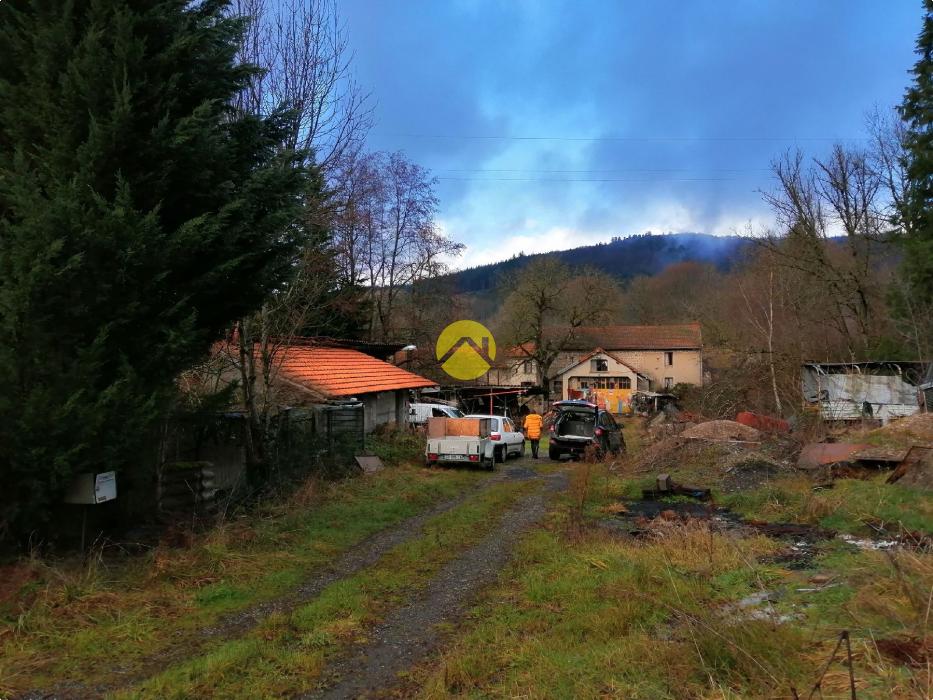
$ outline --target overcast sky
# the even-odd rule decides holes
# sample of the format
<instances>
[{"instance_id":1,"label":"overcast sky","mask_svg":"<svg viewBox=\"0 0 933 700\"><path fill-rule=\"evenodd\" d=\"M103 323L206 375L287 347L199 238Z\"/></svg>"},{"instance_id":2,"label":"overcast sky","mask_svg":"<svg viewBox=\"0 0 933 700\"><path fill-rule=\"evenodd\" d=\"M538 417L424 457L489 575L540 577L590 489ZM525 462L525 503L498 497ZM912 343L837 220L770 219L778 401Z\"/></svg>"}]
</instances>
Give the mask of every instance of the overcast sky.
<instances>
[{"instance_id":1,"label":"overcast sky","mask_svg":"<svg viewBox=\"0 0 933 700\"><path fill-rule=\"evenodd\" d=\"M374 95L376 124L368 139L372 150L400 150L437 176L441 223L448 235L468 246L458 266L494 261L519 253L565 248L641 232L695 231L722 234L768 225L769 215L757 191L770 187L769 163L784 150L795 146L817 155L834 141L863 138L866 111L897 105L907 84L921 17L921 0L697 0L692 2L617 0L343 0L340 5L349 30L357 78Z\"/></svg>"}]
</instances>

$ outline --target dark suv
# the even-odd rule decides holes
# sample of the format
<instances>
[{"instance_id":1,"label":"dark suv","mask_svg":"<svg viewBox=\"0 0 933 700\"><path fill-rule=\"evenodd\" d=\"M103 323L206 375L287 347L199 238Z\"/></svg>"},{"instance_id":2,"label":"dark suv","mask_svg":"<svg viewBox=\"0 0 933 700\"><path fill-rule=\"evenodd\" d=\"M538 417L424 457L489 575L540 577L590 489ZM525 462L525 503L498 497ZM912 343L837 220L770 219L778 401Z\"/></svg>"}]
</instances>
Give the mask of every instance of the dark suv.
<instances>
[{"instance_id":1,"label":"dark suv","mask_svg":"<svg viewBox=\"0 0 933 700\"><path fill-rule=\"evenodd\" d=\"M600 409L595 403L579 400L556 401L552 407L553 413L550 417L549 440L549 457L553 460L558 460L565 454L575 457L581 456L589 445L595 444L601 455L625 452L625 444L621 428L610 412Z\"/></svg>"}]
</instances>

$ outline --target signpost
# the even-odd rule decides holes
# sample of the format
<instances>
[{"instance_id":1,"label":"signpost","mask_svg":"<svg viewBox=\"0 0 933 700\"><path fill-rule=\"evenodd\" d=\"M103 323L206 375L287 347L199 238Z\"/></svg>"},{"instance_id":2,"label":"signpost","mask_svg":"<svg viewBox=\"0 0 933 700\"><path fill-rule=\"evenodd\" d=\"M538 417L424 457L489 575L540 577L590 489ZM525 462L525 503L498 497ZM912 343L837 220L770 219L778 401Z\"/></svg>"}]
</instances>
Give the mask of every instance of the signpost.
<instances>
[{"instance_id":1,"label":"signpost","mask_svg":"<svg viewBox=\"0 0 933 700\"><path fill-rule=\"evenodd\" d=\"M96 474L92 473L83 473L78 475L71 484L65 494L64 502L74 504L83 505L81 533L81 550L84 551L85 547L87 512L87 507L115 500L117 496L116 475L115 471L110 471Z\"/></svg>"}]
</instances>

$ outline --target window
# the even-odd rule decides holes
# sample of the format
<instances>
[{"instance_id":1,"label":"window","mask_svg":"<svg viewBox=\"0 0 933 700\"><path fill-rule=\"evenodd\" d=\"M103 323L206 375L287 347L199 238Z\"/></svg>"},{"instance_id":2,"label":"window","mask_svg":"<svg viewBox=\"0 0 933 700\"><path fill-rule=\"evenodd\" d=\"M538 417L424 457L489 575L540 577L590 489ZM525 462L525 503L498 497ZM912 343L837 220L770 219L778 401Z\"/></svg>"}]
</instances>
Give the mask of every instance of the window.
<instances>
[{"instance_id":1,"label":"window","mask_svg":"<svg viewBox=\"0 0 933 700\"><path fill-rule=\"evenodd\" d=\"M580 383L580 388L585 389L589 388L589 382L585 380L581 380Z\"/></svg>"},{"instance_id":2,"label":"window","mask_svg":"<svg viewBox=\"0 0 933 700\"><path fill-rule=\"evenodd\" d=\"M524 360L522 364L522 371L524 374L528 374L532 373L533 369L532 361L528 360Z\"/></svg>"},{"instance_id":3,"label":"window","mask_svg":"<svg viewBox=\"0 0 933 700\"><path fill-rule=\"evenodd\" d=\"M591 360L591 371L596 372L608 372L608 359L597 358Z\"/></svg>"},{"instance_id":4,"label":"window","mask_svg":"<svg viewBox=\"0 0 933 700\"><path fill-rule=\"evenodd\" d=\"M514 425L510 419L506 419L504 422L505 427L505 431L510 432L515 432L515 428Z\"/></svg>"},{"instance_id":5,"label":"window","mask_svg":"<svg viewBox=\"0 0 933 700\"><path fill-rule=\"evenodd\" d=\"M674 353L670 351L666 351L664 354L665 366L673 366Z\"/></svg>"},{"instance_id":6,"label":"window","mask_svg":"<svg viewBox=\"0 0 933 700\"><path fill-rule=\"evenodd\" d=\"M674 380L673 377L665 377L664 380L664 387L665 389L669 389L673 388L674 384Z\"/></svg>"},{"instance_id":7,"label":"window","mask_svg":"<svg viewBox=\"0 0 933 700\"><path fill-rule=\"evenodd\" d=\"M552 392L556 394L561 394L562 390L562 384L561 380L552 380Z\"/></svg>"},{"instance_id":8,"label":"window","mask_svg":"<svg viewBox=\"0 0 933 700\"><path fill-rule=\"evenodd\" d=\"M620 389L631 389L631 379L628 377L622 377L620 381Z\"/></svg>"},{"instance_id":9,"label":"window","mask_svg":"<svg viewBox=\"0 0 933 700\"><path fill-rule=\"evenodd\" d=\"M432 408L432 416L435 417L445 417L448 415L443 409L437 408Z\"/></svg>"}]
</instances>

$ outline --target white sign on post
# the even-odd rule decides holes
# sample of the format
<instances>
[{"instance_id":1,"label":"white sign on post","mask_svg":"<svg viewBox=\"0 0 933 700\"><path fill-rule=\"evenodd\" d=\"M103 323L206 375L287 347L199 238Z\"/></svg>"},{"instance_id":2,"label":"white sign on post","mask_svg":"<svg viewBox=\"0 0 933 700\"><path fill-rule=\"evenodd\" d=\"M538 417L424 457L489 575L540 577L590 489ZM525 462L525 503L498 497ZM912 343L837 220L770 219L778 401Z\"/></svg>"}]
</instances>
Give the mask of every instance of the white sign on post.
<instances>
[{"instance_id":1,"label":"white sign on post","mask_svg":"<svg viewBox=\"0 0 933 700\"><path fill-rule=\"evenodd\" d=\"M100 473L84 473L76 476L65 493L64 502L68 503L88 505L99 504L115 500L117 496L116 485L116 475L114 471Z\"/></svg>"},{"instance_id":2,"label":"white sign on post","mask_svg":"<svg viewBox=\"0 0 933 700\"><path fill-rule=\"evenodd\" d=\"M116 476L114 471L97 474L95 478L95 503L100 504L108 501L115 500L117 494L116 487Z\"/></svg>"}]
</instances>

